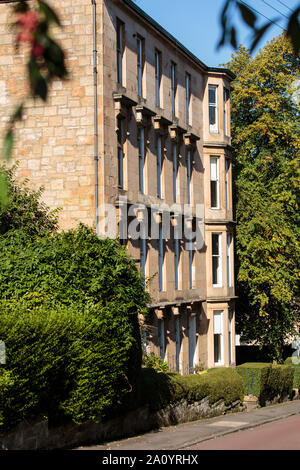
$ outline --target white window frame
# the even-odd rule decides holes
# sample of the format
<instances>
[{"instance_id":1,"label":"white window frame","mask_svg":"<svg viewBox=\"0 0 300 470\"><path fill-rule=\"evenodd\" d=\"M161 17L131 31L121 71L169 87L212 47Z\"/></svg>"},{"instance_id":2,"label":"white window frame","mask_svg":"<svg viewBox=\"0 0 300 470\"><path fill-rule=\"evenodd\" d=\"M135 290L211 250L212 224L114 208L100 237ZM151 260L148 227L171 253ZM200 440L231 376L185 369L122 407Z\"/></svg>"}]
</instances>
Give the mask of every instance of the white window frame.
<instances>
[{"instance_id":1,"label":"white window frame","mask_svg":"<svg viewBox=\"0 0 300 470\"><path fill-rule=\"evenodd\" d=\"M216 85L209 85L208 87L208 91L209 111L209 129L210 133L217 133L219 132L218 119L218 86ZM210 123L210 110L214 108L215 114L215 123L213 124ZM215 100L214 102L210 101L210 90L214 90L215 94Z\"/></svg>"},{"instance_id":2,"label":"white window frame","mask_svg":"<svg viewBox=\"0 0 300 470\"><path fill-rule=\"evenodd\" d=\"M212 233L211 244L212 242L212 281L213 287L222 287L222 233ZM216 254L213 253L213 240L214 236L218 237L218 253ZM217 274L216 272L217 278L218 283L214 283L214 259L215 257L218 261Z\"/></svg>"},{"instance_id":3,"label":"white window frame","mask_svg":"<svg viewBox=\"0 0 300 470\"><path fill-rule=\"evenodd\" d=\"M228 319L229 333L228 337L229 349L229 364L232 364L233 362L233 356L234 344L233 339L234 341L233 334L233 318L234 314L232 309L229 309L228 312Z\"/></svg>"},{"instance_id":4,"label":"white window frame","mask_svg":"<svg viewBox=\"0 0 300 470\"><path fill-rule=\"evenodd\" d=\"M216 210L220 209L220 180L219 176L220 172L219 170L220 162L220 157L211 155L210 158L210 208ZM212 206L212 182L216 182L216 206ZM216 174L214 178L213 175L214 177L212 170L212 162L215 161L216 163Z\"/></svg>"},{"instance_id":5,"label":"white window frame","mask_svg":"<svg viewBox=\"0 0 300 470\"><path fill-rule=\"evenodd\" d=\"M225 158L225 203L226 211L230 210L229 209L229 176L230 164L230 160L227 158Z\"/></svg>"},{"instance_id":6,"label":"white window frame","mask_svg":"<svg viewBox=\"0 0 300 470\"><path fill-rule=\"evenodd\" d=\"M231 253L232 239L232 235L231 233L227 233L227 276L227 283L228 287L232 287L232 258Z\"/></svg>"},{"instance_id":7,"label":"white window frame","mask_svg":"<svg viewBox=\"0 0 300 470\"><path fill-rule=\"evenodd\" d=\"M138 130L138 141L139 161L139 190L143 195L145 192L145 131L144 127L140 127Z\"/></svg>"},{"instance_id":8,"label":"white window frame","mask_svg":"<svg viewBox=\"0 0 300 470\"><path fill-rule=\"evenodd\" d=\"M214 310L213 313L213 334L214 354L214 365L217 366L224 366L224 343L223 318L223 314L224 312L220 310ZM219 344L220 348L220 357L218 361L215 360L216 359L215 342L215 336L218 335L220 340ZM216 317L219 316L218 324L217 325ZM217 327L219 326L220 328Z\"/></svg>"},{"instance_id":9,"label":"white window frame","mask_svg":"<svg viewBox=\"0 0 300 470\"><path fill-rule=\"evenodd\" d=\"M197 337L196 333L197 324L196 315L191 315L189 318L189 373L195 373L194 369L197 363Z\"/></svg>"},{"instance_id":10,"label":"white window frame","mask_svg":"<svg viewBox=\"0 0 300 470\"><path fill-rule=\"evenodd\" d=\"M179 274L180 258L180 254L179 239L175 238L174 239L174 274L175 286L175 290L179 290L179 278L180 272Z\"/></svg>"}]
</instances>

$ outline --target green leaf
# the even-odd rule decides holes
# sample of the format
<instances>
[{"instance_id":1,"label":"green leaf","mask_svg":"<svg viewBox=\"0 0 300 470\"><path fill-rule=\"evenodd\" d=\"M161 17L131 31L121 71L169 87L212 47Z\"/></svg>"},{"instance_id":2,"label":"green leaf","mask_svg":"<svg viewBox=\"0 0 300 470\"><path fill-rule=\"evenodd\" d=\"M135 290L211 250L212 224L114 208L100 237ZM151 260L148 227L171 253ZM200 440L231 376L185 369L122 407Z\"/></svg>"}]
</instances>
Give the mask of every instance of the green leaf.
<instances>
[{"instance_id":1,"label":"green leaf","mask_svg":"<svg viewBox=\"0 0 300 470\"><path fill-rule=\"evenodd\" d=\"M236 50L237 46L236 31L234 27L232 27L231 30L231 37L230 42L232 46L233 46Z\"/></svg>"},{"instance_id":2,"label":"green leaf","mask_svg":"<svg viewBox=\"0 0 300 470\"><path fill-rule=\"evenodd\" d=\"M12 152L13 146L13 130L10 128L7 132L4 139L4 144L3 149L4 157L7 161L10 160Z\"/></svg>"},{"instance_id":3,"label":"green leaf","mask_svg":"<svg viewBox=\"0 0 300 470\"><path fill-rule=\"evenodd\" d=\"M52 77L56 77L63 78L67 76L68 72L65 66L65 61L64 63L65 56L63 51L59 45L55 42L49 38L49 46L45 49L44 54L45 63L51 76Z\"/></svg>"},{"instance_id":4,"label":"green leaf","mask_svg":"<svg viewBox=\"0 0 300 470\"><path fill-rule=\"evenodd\" d=\"M259 29L255 29L254 38L251 45L250 52L252 53L255 48L267 30L272 24L271 22L267 22L263 27Z\"/></svg>"},{"instance_id":5,"label":"green leaf","mask_svg":"<svg viewBox=\"0 0 300 470\"><path fill-rule=\"evenodd\" d=\"M245 5L239 2L237 2L237 6L238 6L244 21L246 22L248 26L252 28L252 29L255 28L255 23L257 18L255 14Z\"/></svg>"},{"instance_id":6,"label":"green leaf","mask_svg":"<svg viewBox=\"0 0 300 470\"><path fill-rule=\"evenodd\" d=\"M4 173L2 171L0 174L0 206L3 208L7 206L8 200L8 189L7 180Z\"/></svg>"},{"instance_id":7,"label":"green leaf","mask_svg":"<svg viewBox=\"0 0 300 470\"><path fill-rule=\"evenodd\" d=\"M287 30L287 35L291 40L293 47L295 55L299 55L300 45L300 27L298 18L300 13L300 5L292 14L289 19Z\"/></svg>"},{"instance_id":8,"label":"green leaf","mask_svg":"<svg viewBox=\"0 0 300 470\"><path fill-rule=\"evenodd\" d=\"M14 12L17 13L24 13L29 10L29 8L27 4L27 1L23 0L19 0L13 8Z\"/></svg>"},{"instance_id":9,"label":"green leaf","mask_svg":"<svg viewBox=\"0 0 300 470\"><path fill-rule=\"evenodd\" d=\"M44 101L48 100L47 99L48 90L48 86L46 81L44 77L41 75L40 75L37 80L35 86L34 91L37 96L41 96L39 97Z\"/></svg>"},{"instance_id":10,"label":"green leaf","mask_svg":"<svg viewBox=\"0 0 300 470\"><path fill-rule=\"evenodd\" d=\"M233 0L226 0L222 11L220 15L220 21L222 28L222 36L220 40L217 45L217 49L218 49L223 45L224 45L227 39L229 31L228 20L227 12L232 1Z\"/></svg>"},{"instance_id":11,"label":"green leaf","mask_svg":"<svg viewBox=\"0 0 300 470\"><path fill-rule=\"evenodd\" d=\"M61 23L57 15L53 9L46 3L41 0L38 1L40 12L43 13L46 19L49 23L55 23L56 25L61 26Z\"/></svg>"},{"instance_id":12,"label":"green leaf","mask_svg":"<svg viewBox=\"0 0 300 470\"><path fill-rule=\"evenodd\" d=\"M42 75L36 61L32 56L28 64L29 77L32 91L34 96L40 96L43 101L46 101L47 97L48 88L47 83L45 79Z\"/></svg>"},{"instance_id":13,"label":"green leaf","mask_svg":"<svg viewBox=\"0 0 300 470\"><path fill-rule=\"evenodd\" d=\"M12 121L19 120L23 119L22 118L23 113L24 103L22 102L16 109L16 110L13 115L12 117Z\"/></svg>"}]
</instances>

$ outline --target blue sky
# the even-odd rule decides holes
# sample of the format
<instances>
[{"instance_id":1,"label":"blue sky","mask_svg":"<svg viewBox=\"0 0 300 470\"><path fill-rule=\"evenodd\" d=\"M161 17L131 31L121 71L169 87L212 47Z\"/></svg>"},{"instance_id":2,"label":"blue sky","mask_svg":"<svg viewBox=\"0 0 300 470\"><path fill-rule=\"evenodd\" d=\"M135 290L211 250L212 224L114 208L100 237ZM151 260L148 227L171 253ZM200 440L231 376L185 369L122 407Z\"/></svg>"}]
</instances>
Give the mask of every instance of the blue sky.
<instances>
[{"instance_id":1,"label":"blue sky","mask_svg":"<svg viewBox=\"0 0 300 470\"><path fill-rule=\"evenodd\" d=\"M219 21L219 16L224 0L136 0L136 4L154 19L193 53L208 66L218 66L230 60L233 49L225 46L216 51L216 45L220 37L221 31ZM271 19L276 19L276 23L280 26L273 25L264 38L259 44L258 48L263 47L266 42L282 32L282 28L286 26L287 19L283 16L289 14L289 8L291 9L299 4L299 0L243 0L250 6L261 13L262 15L258 15L259 21L258 25L263 25L267 21L262 14ZM239 25L240 37L239 43L247 47L250 43L249 40L251 31L240 20L239 14L235 14L235 23ZM254 50L255 55L258 49Z\"/></svg>"}]
</instances>

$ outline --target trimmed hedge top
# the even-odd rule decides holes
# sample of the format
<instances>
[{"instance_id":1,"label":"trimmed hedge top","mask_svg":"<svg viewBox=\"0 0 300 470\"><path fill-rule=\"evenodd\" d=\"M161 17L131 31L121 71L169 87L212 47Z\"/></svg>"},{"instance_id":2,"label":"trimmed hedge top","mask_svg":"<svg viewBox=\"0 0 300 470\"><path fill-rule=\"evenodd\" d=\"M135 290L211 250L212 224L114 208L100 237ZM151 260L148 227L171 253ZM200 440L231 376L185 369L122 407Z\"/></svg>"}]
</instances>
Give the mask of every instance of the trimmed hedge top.
<instances>
[{"instance_id":1,"label":"trimmed hedge top","mask_svg":"<svg viewBox=\"0 0 300 470\"><path fill-rule=\"evenodd\" d=\"M297 389L300 389L300 357L290 357L285 360L285 364L290 366L294 368L294 378L293 387Z\"/></svg>"},{"instance_id":2,"label":"trimmed hedge top","mask_svg":"<svg viewBox=\"0 0 300 470\"><path fill-rule=\"evenodd\" d=\"M155 370L143 368L138 377L136 386L130 394L128 394L123 403L123 410L134 409L142 406L149 405L151 411L157 411L167 406L178 402L184 399L189 403L193 403L209 396L209 404L213 404L220 400L224 400L225 404L228 405L238 400L243 401L243 385L241 377L232 368L222 368L210 369L204 374L182 375L173 372L167 373L156 372Z\"/></svg>"},{"instance_id":3,"label":"trimmed hedge top","mask_svg":"<svg viewBox=\"0 0 300 470\"><path fill-rule=\"evenodd\" d=\"M280 402L287 396L292 395L294 371L292 367L285 365L279 365L264 363L245 363L236 368L237 373L241 376L243 380L244 390L246 395L253 395L257 396L261 405L264 406L267 401L271 401L278 397Z\"/></svg>"},{"instance_id":4,"label":"trimmed hedge top","mask_svg":"<svg viewBox=\"0 0 300 470\"><path fill-rule=\"evenodd\" d=\"M266 367L270 367L271 364L269 363L252 363L248 362L250 363L245 363L238 366L237 367L237 368L242 369L264 369Z\"/></svg>"}]
</instances>

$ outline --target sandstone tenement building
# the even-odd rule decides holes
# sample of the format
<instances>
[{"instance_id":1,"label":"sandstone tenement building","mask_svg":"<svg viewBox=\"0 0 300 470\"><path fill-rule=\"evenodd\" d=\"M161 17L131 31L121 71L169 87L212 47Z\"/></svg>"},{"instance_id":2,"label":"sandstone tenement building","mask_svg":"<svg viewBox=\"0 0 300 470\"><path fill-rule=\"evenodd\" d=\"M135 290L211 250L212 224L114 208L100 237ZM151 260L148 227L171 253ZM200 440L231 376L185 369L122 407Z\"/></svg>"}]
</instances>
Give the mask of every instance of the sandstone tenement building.
<instances>
[{"instance_id":1,"label":"sandstone tenement building","mask_svg":"<svg viewBox=\"0 0 300 470\"><path fill-rule=\"evenodd\" d=\"M101 236L105 204L113 205L119 223L122 214L141 203L137 216L143 227L155 221L158 236L152 236L150 230L144 230L144 237L136 239L124 232L121 241L136 260L149 283L152 298L151 315L143 329L149 349L168 362L170 367L183 373L191 372L198 363L209 367L235 365L233 226L231 172L230 102L230 83L234 75L227 69L208 67L196 57L130 0L48 0L62 20L63 29L54 31L66 53L70 78L67 82L54 81L46 106L41 102L27 102L25 120L18 124L14 159L19 161L18 174L20 178L28 177L33 188L44 186L43 200L52 208L61 207L60 226L65 230L80 222L96 226ZM24 61L24 50L15 53L13 36L8 28L11 2L0 0L0 123L3 130L14 106L26 92ZM183 220L193 229L199 225L198 208L202 208L202 228L205 244L187 243L185 237L176 238L175 234L183 219L184 207L187 203L191 208L191 214ZM168 214L170 229L167 237L162 229L163 217Z\"/></svg>"}]
</instances>

